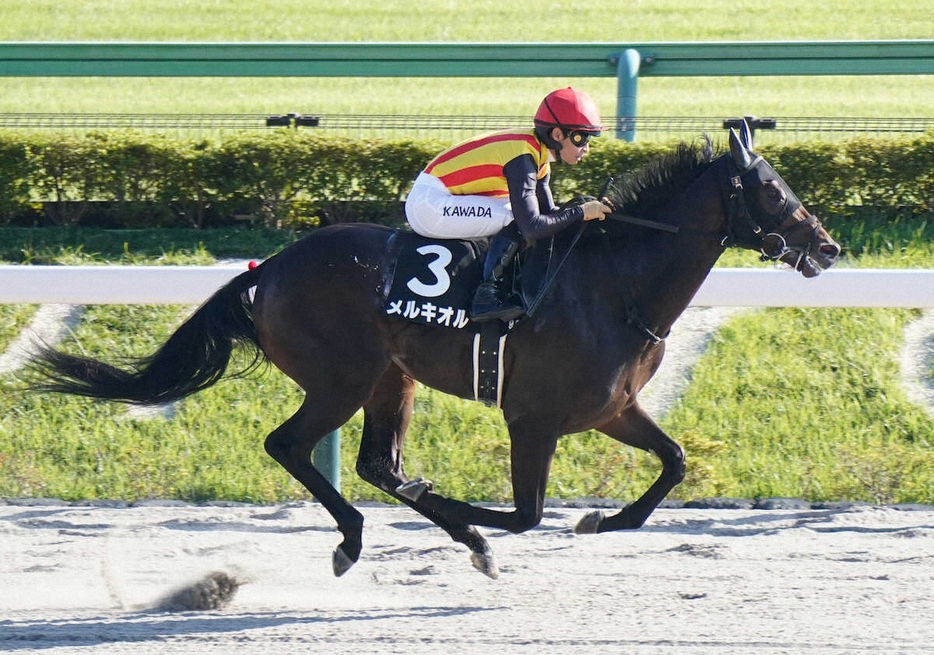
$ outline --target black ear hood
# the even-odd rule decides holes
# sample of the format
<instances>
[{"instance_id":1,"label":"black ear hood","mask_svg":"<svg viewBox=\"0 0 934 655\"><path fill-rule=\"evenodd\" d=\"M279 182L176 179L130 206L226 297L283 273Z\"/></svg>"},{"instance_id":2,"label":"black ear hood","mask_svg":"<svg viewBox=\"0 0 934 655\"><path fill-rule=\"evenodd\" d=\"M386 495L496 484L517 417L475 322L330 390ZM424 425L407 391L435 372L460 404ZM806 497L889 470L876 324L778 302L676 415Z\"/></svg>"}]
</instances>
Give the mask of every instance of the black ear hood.
<instances>
[{"instance_id":1,"label":"black ear hood","mask_svg":"<svg viewBox=\"0 0 934 655\"><path fill-rule=\"evenodd\" d=\"M740 171L745 171L752 167L752 166L758 158L752 151L752 140L751 131L747 122L743 120L739 135L733 127L730 130L729 142L731 154L734 162Z\"/></svg>"}]
</instances>

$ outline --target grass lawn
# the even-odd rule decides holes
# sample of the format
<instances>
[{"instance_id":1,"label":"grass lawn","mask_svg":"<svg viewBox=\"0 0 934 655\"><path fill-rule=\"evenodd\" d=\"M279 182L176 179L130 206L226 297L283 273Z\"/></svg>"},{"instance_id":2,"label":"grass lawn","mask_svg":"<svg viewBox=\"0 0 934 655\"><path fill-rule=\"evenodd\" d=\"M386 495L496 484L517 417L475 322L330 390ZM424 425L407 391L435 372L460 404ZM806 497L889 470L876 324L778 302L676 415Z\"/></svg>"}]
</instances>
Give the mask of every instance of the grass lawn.
<instances>
[{"instance_id":1,"label":"grass lawn","mask_svg":"<svg viewBox=\"0 0 934 655\"><path fill-rule=\"evenodd\" d=\"M349 0L311 3L296 0L222 3L182 0L154 3L137 0L42 0L5 6L0 31L1 41L231 41L240 42L317 41L516 42L607 42L928 39L934 32L934 14L925 0L896 3L889 0L831 0L818 6L804 0L745 6L723 0L665 0L614 7L605 3L559 1L540 6L495 2ZM554 88L572 83L590 92L608 116L616 109L615 79L519 78L479 79L273 78L201 79L0 78L0 112L305 113L419 114L531 116L541 97ZM639 114L643 116L791 116L930 117L934 88L930 76L888 77L687 78L646 78L639 83Z\"/></svg>"}]
</instances>

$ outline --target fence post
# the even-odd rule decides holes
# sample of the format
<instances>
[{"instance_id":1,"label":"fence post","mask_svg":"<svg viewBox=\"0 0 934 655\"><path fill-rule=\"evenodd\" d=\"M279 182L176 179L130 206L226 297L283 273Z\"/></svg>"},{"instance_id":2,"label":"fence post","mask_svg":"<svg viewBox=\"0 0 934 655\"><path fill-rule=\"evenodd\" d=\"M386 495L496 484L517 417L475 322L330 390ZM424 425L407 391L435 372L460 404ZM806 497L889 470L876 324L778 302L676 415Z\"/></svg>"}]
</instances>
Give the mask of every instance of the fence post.
<instances>
[{"instance_id":1,"label":"fence post","mask_svg":"<svg viewBox=\"0 0 934 655\"><path fill-rule=\"evenodd\" d=\"M336 490L340 493L340 472L341 468L340 453L340 431L336 430L327 434L315 447L313 451L313 464Z\"/></svg>"},{"instance_id":2,"label":"fence post","mask_svg":"<svg viewBox=\"0 0 934 655\"><path fill-rule=\"evenodd\" d=\"M629 47L619 57L617 63L618 96L617 101L617 126L616 137L630 142L635 141L635 122L637 103L637 87L641 56L638 50Z\"/></svg>"}]
</instances>

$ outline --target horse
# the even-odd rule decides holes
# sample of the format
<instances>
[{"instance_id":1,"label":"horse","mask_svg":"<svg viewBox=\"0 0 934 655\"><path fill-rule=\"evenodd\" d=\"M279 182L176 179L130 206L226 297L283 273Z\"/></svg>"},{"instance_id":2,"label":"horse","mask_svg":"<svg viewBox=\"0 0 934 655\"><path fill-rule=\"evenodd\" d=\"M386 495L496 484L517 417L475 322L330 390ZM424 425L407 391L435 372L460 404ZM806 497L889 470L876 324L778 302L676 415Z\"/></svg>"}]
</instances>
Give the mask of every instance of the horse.
<instances>
[{"instance_id":1,"label":"horse","mask_svg":"<svg viewBox=\"0 0 934 655\"><path fill-rule=\"evenodd\" d=\"M582 517L574 530L583 535L639 528L685 474L685 452L641 407L637 396L661 364L668 334L726 247L747 248L812 278L834 264L842 250L771 166L754 151L747 125L729 133L729 149L716 148L709 137L681 145L639 171L607 186L605 197L615 210L608 220L582 223L546 291L529 314L514 323L503 346L500 408L509 433L513 507L482 507L438 494L430 481L406 475L402 450L413 410L416 382L461 398L475 399L473 333L446 326L402 321L385 310L385 288L393 266L389 247L402 230L371 224L339 224L318 229L223 286L179 327L155 353L121 368L44 346L33 359L34 389L130 403L157 404L177 400L211 386L225 376L234 347L251 348L255 362L272 362L305 392L299 409L265 438L265 451L327 508L343 538L332 553L333 574L341 577L361 556L364 518L312 464L314 446L363 408L363 429L355 471L361 478L427 518L468 549L473 566L493 579L499 575L493 552L477 526L521 533L540 524L551 463L560 436L594 429L625 445L653 453L662 463L660 475L639 498L610 516L595 510Z\"/></svg>"}]
</instances>

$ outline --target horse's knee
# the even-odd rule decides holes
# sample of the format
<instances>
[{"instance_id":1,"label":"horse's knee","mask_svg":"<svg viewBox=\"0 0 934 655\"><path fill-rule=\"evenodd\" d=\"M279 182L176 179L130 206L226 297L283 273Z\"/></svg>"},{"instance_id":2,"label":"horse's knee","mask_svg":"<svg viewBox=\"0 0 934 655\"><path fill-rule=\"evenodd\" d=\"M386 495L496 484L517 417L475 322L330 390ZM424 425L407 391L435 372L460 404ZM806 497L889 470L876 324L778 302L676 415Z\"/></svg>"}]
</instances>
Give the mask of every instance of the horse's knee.
<instances>
[{"instance_id":1,"label":"horse's knee","mask_svg":"<svg viewBox=\"0 0 934 655\"><path fill-rule=\"evenodd\" d=\"M368 458L358 457L355 468L357 475L363 480L375 486L379 486L379 481L381 477L381 473L385 470L385 467L380 466L378 462Z\"/></svg>"},{"instance_id":2,"label":"horse's knee","mask_svg":"<svg viewBox=\"0 0 934 655\"><path fill-rule=\"evenodd\" d=\"M281 438L274 432L264 440L264 448L266 453L272 458L280 463L284 462L287 455L288 448Z\"/></svg>"}]
</instances>

